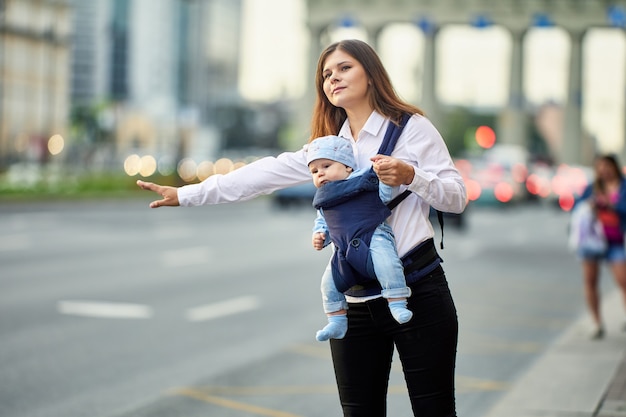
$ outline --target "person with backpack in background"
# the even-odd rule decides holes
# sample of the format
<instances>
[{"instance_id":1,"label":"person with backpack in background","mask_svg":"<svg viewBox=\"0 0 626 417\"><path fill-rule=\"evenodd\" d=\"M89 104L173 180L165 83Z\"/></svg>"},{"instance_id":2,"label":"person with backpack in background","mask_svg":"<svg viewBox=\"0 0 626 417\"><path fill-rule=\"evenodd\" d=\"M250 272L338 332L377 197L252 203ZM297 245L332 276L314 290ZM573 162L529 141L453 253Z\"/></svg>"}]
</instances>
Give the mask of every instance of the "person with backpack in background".
<instances>
[{"instance_id":1,"label":"person with backpack in background","mask_svg":"<svg viewBox=\"0 0 626 417\"><path fill-rule=\"evenodd\" d=\"M406 282L411 291L407 306L414 318L402 325L394 319L375 279L346 290L348 331L342 339L330 339L331 356L344 417L386 416L387 393L394 347L401 362L414 415L422 417L456 417L454 379L458 332L457 313L433 239L434 231L429 219L430 206L443 212L461 213L468 202L463 180L452 159L441 135L419 108L402 100L394 90L388 74L375 50L365 42L351 39L333 43L322 52L318 61L315 78L317 96L313 111L309 143L300 150L260 159L225 175L214 175L199 183L176 188L138 180L139 187L158 193L162 198L152 202L149 207L207 205L248 200L284 188L311 181L306 155L307 149L316 138L332 135L344 137L353 144L357 169L372 166L380 182L410 193L394 210L388 220L396 239L397 250L402 258ZM385 156L378 153L388 126L400 124L404 114L410 115L391 154Z\"/></svg>"},{"instance_id":2,"label":"person with backpack in background","mask_svg":"<svg viewBox=\"0 0 626 417\"><path fill-rule=\"evenodd\" d=\"M594 328L590 337L595 340L602 339L605 335L605 329L601 313L601 298L599 288L599 280L602 262L606 262L609 267L626 306L626 255L624 235L626 231L626 182L616 155L598 155L594 161L594 181L587 186L575 203L573 213L584 205L588 205L590 211L599 224L600 234L605 241L603 248L599 251L580 246L577 251L577 255L581 260L582 266L585 300L594 324ZM626 331L626 322L622 330Z\"/></svg>"}]
</instances>

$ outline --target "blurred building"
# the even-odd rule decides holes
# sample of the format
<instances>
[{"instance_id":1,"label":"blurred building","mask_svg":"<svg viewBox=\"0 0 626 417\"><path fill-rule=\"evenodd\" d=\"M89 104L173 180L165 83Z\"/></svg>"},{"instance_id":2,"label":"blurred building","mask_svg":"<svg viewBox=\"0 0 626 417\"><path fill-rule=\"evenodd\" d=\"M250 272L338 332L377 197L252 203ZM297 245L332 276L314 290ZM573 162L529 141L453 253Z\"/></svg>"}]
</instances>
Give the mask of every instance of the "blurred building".
<instances>
[{"instance_id":1,"label":"blurred building","mask_svg":"<svg viewBox=\"0 0 626 417\"><path fill-rule=\"evenodd\" d=\"M111 60L112 43L115 39L115 27L110 24L106 16L110 16L112 12L111 7L113 3L108 0L99 0L81 1L73 0L71 4L73 8L72 29L73 34L72 38L71 91L72 102L73 106L82 105L88 105L104 97L108 97L110 91L114 96L116 88L111 85L113 70L116 66Z\"/></svg>"},{"instance_id":2,"label":"blurred building","mask_svg":"<svg viewBox=\"0 0 626 417\"><path fill-rule=\"evenodd\" d=\"M188 153L190 148L211 146L194 142L217 141L215 137L205 134L214 121L216 103L237 101L237 93L239 53L240 0L97 0L89 1L73 0L74 16L72 97L75 105L90 107L86 116L94 119L98 129L112 130L106 134L113 143L114 152L118 157L133 151L180 155Z\"/></svg>"},{"instance_id":3,"label":"blurred building","mask_svg":"<svg viewBox=\"0 0 626 417\"><path fill-rule=\"evenodd\" d=\"M261 142L267 147L275 144L282 115L275 105L245 103L239 93L239 79L242 0L0 0L0 165L24 161L45 162L51 155L47 148L47 141L53 134L61 134L64 144L54 162L66 161L94 169L121 166L120 162L131 153L167 156L175 162L187 156L209 158L227 147L249 147Z\"/></svg>"},{"instance_id":4,"label":"blurred building","mask_svg":"<svg viewBox=\"0 0 626 417\"><path fill-rule=\"evenodd\" d=\"M45 160L48 156L47 141L54 134L66 135L68 127L68 115L70 107L69 73L71 16L69 2L65 0L2 0L0 4L0 167L16 159Z\"/></svg>"}]
</instances>

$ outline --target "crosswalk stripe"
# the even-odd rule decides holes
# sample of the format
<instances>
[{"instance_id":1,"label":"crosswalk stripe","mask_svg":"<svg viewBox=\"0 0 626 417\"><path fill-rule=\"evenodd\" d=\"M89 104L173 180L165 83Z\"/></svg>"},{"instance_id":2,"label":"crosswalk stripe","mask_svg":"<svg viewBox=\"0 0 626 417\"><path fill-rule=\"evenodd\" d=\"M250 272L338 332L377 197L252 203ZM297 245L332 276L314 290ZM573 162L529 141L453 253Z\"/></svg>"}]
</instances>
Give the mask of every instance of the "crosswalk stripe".
<instances>
[{"instance_id":1,"label":"crosswalk stripe","mask_svg":"<svg viewBox=\"0 0 626 417\"><path fill-rule=\"evenodd\" d=\"M152 317L153 313L152 309L148 306L137 304L109 302L80 300L63 300L58 302L57 306L57 310L63 314L87 317L109 318L130 319L144 319Z\"/></svg>"},{"instance_id":2,"label":"crosswalk stripe","mask_svg":"<svg viewBox=\"0 0 626 417\"><path fill-rule=\"evenodd\" d=\"M244 296L242 297L236 298L215 303L196 307L188 310L186 316L188 320L194 322L205 321L225 316L252 310L257 308L260 304L258 297L252 296Z\"/></svg>"}]
</instances>

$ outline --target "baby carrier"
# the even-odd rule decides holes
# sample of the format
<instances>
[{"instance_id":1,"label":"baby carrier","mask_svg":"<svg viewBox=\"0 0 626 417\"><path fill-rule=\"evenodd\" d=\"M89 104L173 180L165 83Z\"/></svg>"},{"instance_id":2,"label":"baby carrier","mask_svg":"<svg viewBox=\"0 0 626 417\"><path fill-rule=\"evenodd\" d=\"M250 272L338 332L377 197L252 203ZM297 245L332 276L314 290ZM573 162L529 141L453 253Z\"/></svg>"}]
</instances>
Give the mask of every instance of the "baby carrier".
<instances>
[{"instance_id":1,"label":"baby carrier","mask_svg":"<svg viewBox=\"0 0 626 417\"><path fill-rule=\"evenodd\" d=\"M318 189L313 200L313 206L322 211L329 229L330 238L336 248L331 261L333 277L338 290L345 293L350 289L361 288L378 284L375 278L369 248L375 229L391 215L391 210L412 193L407 189L387 204L383 203L379 196L379 180L372 167L364 174L340 181L331 182ZM394 148L400 135L410 116L405 114L398 125L390 123L378 153L389 156ZM432 249L427 255L433 258L432 251L435 253L436 267L440 261L433 244ZM440 211L438 217L443 231L443 221ZM376 288L370 288L366 293L375 293ZM358 292L350 295L363 295ZM406 268L408 263L403 259Z\"/></svg>"}]
</instances>

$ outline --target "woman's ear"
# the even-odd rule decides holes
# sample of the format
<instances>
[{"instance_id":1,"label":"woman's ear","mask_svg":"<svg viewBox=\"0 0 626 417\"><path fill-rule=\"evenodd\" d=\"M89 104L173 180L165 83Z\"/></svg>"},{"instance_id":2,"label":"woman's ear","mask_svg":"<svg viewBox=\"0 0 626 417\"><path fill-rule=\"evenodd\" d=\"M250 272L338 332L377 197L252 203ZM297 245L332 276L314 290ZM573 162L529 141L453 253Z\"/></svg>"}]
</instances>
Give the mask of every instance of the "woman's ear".
<instances>
[{"instance_id":1,"label":"woman's ear","mask_svg":"<svg viewBox=\"0 0 626 417\"><path fill-rule=\"evenodd\" d=\"M350 173L354 171L352 167L346 166L346 168L347 172L348 172Z\"/></svg>"}]
</instances>

